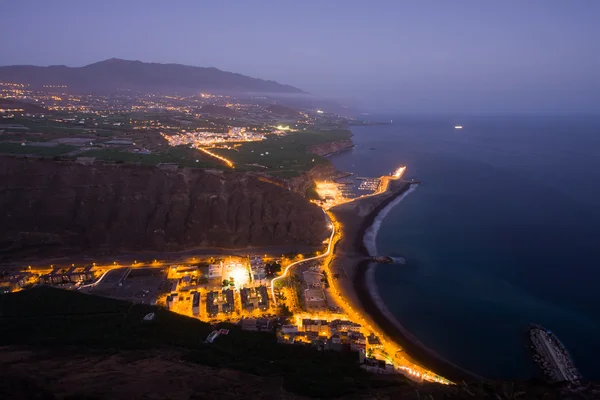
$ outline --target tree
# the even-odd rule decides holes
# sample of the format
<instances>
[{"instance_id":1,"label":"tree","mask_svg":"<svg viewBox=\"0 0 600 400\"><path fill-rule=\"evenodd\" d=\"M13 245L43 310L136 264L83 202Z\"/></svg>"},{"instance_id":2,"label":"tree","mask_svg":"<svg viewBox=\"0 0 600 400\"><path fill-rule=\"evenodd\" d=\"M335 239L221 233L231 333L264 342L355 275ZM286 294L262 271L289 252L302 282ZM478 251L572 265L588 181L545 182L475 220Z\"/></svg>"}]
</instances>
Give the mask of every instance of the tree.
<instances>
[{"instance_id":1,"label":"tree","mask_svg":"<svg viewBox=\"0 0 600 400\"><path fill-rule=\"evenodd\" d=\"M222 283L223 286L229 286L229 281L226 279L224 279Z\"/></svg>"},{"instance_id":2,"label":"tree","mask_svg":"<svg viewBox=\"0 0 600 400\"><path fill-rule=\"evenodd\" d=\"M282 317L287 318L291 317L293 314L287 306L286 304L282 304L279 308L279 312Z\"/></svg>"},{"instance_id":3,"label":"tree","mask_svg":"<svg viewBox=\"0 0 600 400\"><path fill-rule=\"evenodd\" d=\"M267 275L272 276L281 271L282 268L280 264L276 262L272 262L274 263L269 263L265 265L266 269Z\"/></svg>"}]
</instances>

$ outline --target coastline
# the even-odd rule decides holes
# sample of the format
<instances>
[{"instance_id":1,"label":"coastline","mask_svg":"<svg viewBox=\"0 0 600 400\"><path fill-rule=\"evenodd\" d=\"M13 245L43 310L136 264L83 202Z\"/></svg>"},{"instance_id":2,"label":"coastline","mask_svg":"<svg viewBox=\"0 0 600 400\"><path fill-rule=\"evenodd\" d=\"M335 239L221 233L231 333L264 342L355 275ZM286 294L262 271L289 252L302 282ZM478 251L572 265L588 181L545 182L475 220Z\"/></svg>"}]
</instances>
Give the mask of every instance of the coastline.
<instances>
[{"instance_id":1,"label":"coastline","mask_svg":"<svg viewBox=\"0 0 600 400\"><path fill-rule=\"evenodd\" d=\"M427 347L405 328L401 324L384 303L379 294L375 281L375 271L377 265L369 260L364 260L357 265L357 271L354 281L354 288L364 310L374 321L388 337L403 348L403 354L405 358L413 361L455 382L462 381L470 382L477 381L486 381L486 379L462 368L445 359Z\"/></svg>"},{"instance_id":2,"label":"coastline","mask_svg":"<svg viewBox=\"0 0 600 400\"><path fill-rule=\"evenodd\" d=\"M353 146L346 147L329 153L323 154L322 157L326 158L349 150L352 150L357 145L351 145Z\"/></svg>"},{"instance_id":3,"label":"coastline","mask_svg":"<svg viewBox=\"0 0 600 400\"><path fill-rule=\"evenodd\" d=\"M404 358L412 361L454 382L467 381L485 381L485 378L479 376L451 363L423 345L418 339L405 329L387 308L380 297L374 281L375 264L369 259L371 255L365 243L365 235L372 228L381 212L387 213L386 208L395 206L394 201L407 192L415 182L397 182L394 187L390 187L384 197L372 198L363 202L370 202L370 210L361 216L360 209L365 206L359 202L352 207L340 207L336 210L332 210L335 216L343 227L344 235L334 250L336 254L330 268L344 277L339 279L337 285L342 297L348 301L351 307L366 317L368 323L377 326L386 338L402 347Z\"/></svg>"},{"instance_id":4,"label":"coastline","mask_svg":"<svg viewBox=\"0 0 600 400\"><path fill-rule=\"evenodd\" d=\"M364 229L362 244L367 255L372 257L377 255L376 238L382 222L390 211L408 195L416 190L420 183L411 183L408 188L392 198L387 202L381 203L381 209L373 211L372 218L369 219L370 225Z\"/></svg>"}]
</instances>

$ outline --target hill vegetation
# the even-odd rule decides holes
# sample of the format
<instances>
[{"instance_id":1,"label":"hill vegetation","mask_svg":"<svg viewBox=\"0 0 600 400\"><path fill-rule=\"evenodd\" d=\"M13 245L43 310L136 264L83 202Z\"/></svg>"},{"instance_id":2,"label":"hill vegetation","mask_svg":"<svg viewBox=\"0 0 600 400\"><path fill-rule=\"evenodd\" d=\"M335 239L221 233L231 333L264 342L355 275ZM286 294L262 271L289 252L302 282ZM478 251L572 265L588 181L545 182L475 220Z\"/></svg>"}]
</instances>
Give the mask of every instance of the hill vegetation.
<instances>
[{"instance_id":1,"label":"hill vegetation","mask_svg":"<svg viewBox=\"0 0 600 400\"><path fill-rule=\"evenodd\" d=\"M342 129L332 130L312 130L294 132L284 136L269 135L264 141L243 143L240 147L233 149L213 149L214 152L229 159L240 169L252 169L264 172L276 177L287 178L297 176L317 165L329 163L326 159L313 153L312 150L317 146L343 140L347 140L352 132Z\"/></svg>"}]
</instances>

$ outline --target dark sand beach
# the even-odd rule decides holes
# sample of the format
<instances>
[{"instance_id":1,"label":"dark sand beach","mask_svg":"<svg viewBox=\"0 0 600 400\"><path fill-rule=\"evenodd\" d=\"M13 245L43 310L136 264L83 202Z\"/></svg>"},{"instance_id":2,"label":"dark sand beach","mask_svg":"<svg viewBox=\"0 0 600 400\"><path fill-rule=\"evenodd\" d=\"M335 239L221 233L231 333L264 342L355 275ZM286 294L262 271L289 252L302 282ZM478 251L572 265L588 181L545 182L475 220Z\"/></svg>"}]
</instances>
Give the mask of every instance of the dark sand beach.
<instances>
[{"instance_id":1,"label":"dark sand beach","mask_svg":"<svg viewBox=\"0 0 600 400\"><path fill-rule=\"evenodd\" d=\"M384 339L396 343L405 350L397 356L402 356L453 381L480 381L484 379L451 363L425 347L419 340L408 332L391 314L380 300L374 284L367 274L373 273L374 264L369 260L369 254L364 242L364 235L376 220L378 214L388 206L396 199L410 189L411 182L397 181L391 183L386 193L376 196L341 205L330 210L338 221L343 234L335 249L335 255L331 265L332 272L340 275L336 285L340 293L353 309L361 314L370 325L379 327L378 331L385 333Z\"/></svg>"}]
</instances>

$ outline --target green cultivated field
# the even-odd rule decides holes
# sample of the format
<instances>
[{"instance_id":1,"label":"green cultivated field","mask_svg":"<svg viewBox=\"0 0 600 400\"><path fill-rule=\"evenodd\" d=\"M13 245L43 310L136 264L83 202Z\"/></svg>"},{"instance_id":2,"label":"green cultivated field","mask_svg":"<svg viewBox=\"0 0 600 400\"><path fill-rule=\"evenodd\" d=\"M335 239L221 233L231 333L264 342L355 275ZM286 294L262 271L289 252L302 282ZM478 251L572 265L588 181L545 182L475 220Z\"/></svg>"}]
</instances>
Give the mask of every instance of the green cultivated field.
<instances>
[{"instance_id":1,"label":"green cultivated field","mask_svg":"<svg viewBox=\"0 0 600 400\"><path fill-rule=\"evenodd\" d=\"M341 140L350 138L350 132L345 130L332 130L328 131L301 131L292 133L285 136L268 136L264 141L245 143L235 150L219 149L213 149L212 151L229 159L236 165L236 169L241 170L248 169L267 172L272 175L284 178L296 176L318 164L327 162L325 158L309 153L306 148L317 144ZM258 164L268 168L255 167L249 164Z\"/></svg>"}]
</instances>

